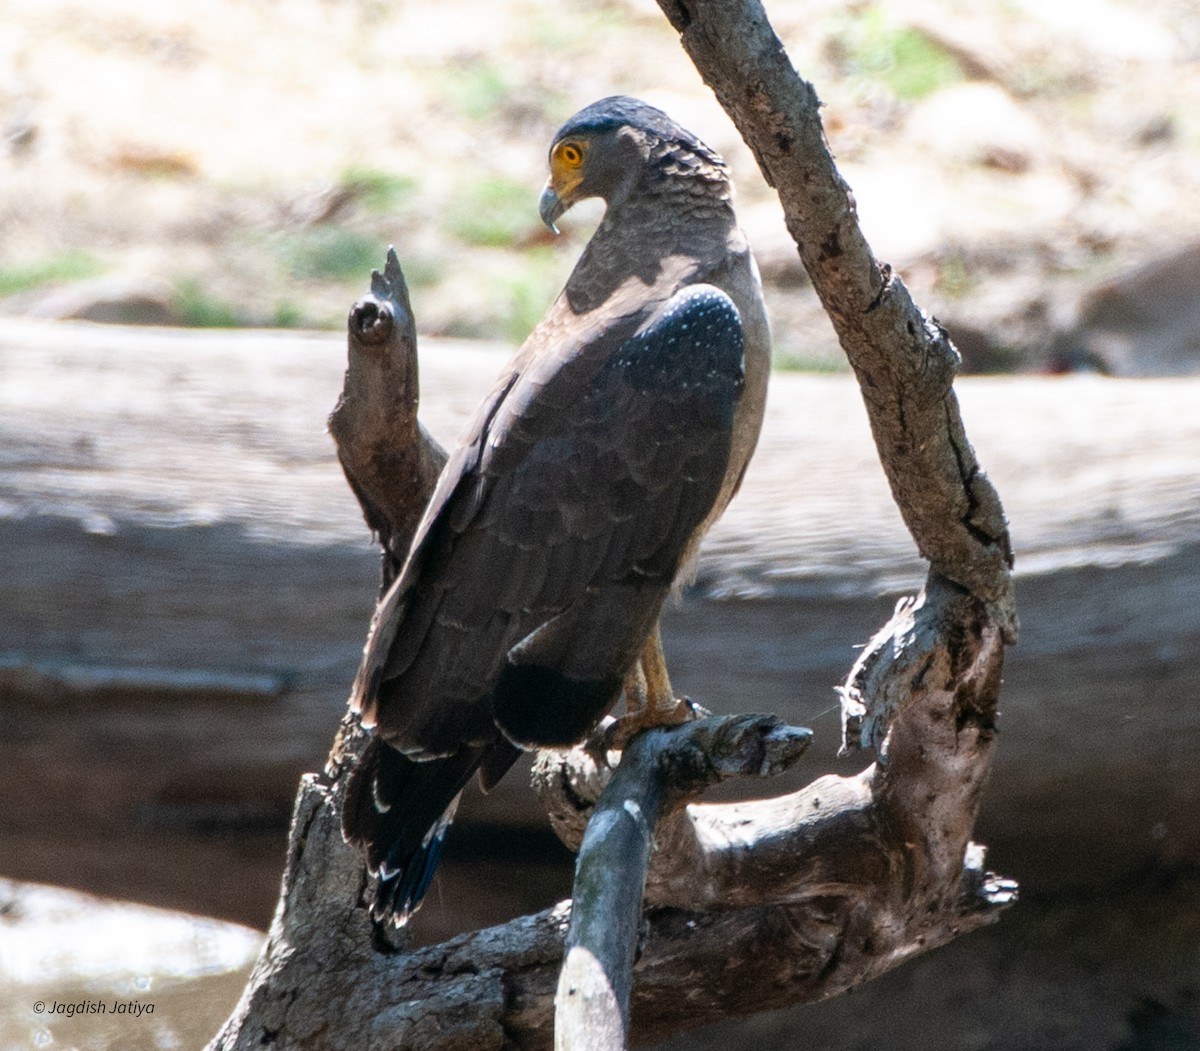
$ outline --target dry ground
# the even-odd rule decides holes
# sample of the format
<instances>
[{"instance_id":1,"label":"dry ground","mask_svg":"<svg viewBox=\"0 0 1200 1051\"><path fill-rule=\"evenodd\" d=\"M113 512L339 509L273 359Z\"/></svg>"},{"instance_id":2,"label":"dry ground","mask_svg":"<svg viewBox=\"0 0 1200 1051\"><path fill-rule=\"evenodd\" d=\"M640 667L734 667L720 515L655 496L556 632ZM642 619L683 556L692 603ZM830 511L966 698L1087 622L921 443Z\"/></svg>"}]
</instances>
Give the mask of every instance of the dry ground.
<instances>
[{"instance_id":1,"label":"dry ground","mask_svg":"<svg viewBox=\"0 0 1200 1051\"><path fill-rule=\"evenodd\" d=\"M438 5L314 1L0 0L0 311L205 324L336 325L386 242L399 244L426 332L513 341L522 337L554 294L588 232L586 216L556 242L538 224L535 207L549 134L575 108L608 93L635 93L665 107L732 159L746 223L764 268L782 364L841 368L828 325L812 300L771 196L732 127L695 74L652 0L456 0ZM950 323L973 367L1043 366L1088 289L1200 235L1200 10L1188 0L1119 0L837 3L830 0L775 0L771 13L794 61L822 95L829 134L877 252L903 272L925 307Z\"/></svg>"}]
</instances>

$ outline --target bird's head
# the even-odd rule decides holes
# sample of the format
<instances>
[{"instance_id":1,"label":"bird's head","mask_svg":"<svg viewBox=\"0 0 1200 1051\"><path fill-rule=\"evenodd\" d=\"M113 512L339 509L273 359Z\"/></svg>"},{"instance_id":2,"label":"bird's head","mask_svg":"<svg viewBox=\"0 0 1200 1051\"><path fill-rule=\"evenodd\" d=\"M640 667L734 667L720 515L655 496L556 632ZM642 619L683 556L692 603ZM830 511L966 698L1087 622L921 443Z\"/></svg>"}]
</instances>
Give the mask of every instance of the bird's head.
<instances>
[{"instance_id":1,"label":"bird's head","mask_svg":"<svg viewBox=\"0 0 1200 1051\"><path fill-rule=\"evenodd\" d=\"M539 212L544 223L557 234L556 220L578 201L598 196L610 205L625 195L658 153L657 147L665 143L699 158L706 164L724 171L724 164L718 156L659 109L628 96L613 96L591 104L574 115L556 132L549 151L549 175L539 202Z\"/></svg>"}]
</instances>

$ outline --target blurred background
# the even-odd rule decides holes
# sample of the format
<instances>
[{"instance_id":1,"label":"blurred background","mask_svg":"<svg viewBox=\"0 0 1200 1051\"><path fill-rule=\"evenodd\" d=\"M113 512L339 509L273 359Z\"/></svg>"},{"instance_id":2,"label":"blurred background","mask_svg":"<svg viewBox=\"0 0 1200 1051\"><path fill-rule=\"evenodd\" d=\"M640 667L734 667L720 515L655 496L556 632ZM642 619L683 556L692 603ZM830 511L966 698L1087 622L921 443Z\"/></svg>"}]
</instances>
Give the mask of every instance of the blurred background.
<instances>
[{"instance_id":1,"label":"blurred background","mask_svg":"<svg viewBox=\"0 0 1200 1051\"><path fill-rule=\"evenodd\" d=\"M717 710L772 710L817 730L811 763L773 792L865 762L839 760L835 693L857 650L924 576L875 459L859 396L784 228L778 203L652 0L452 0L435 6L358 0L152 1L0 0L0 770L0 1048L200 1048L232 1008L274 904L297 777L320 766L345 701L376 593L378 561L323 426L342 384L345 314L393 243L406 270L422 340L422 420L449 443L496 372L556 294L601 212L581 206L550 236L535 211L551 134L574 110L606 94L632 93L664 108L729 159L774 323L776 371L763 441L742 493L709 540L699 578L663 629L676 686ZM967 376L957 384L967 430L1012 519L1023 635L1008 659L999 754L977 836L997 871L1022 881L1022 900L997 926L915 961L845 998L682 1037L672 1048L1200 1049L1200 707L1200 11L1191 0L776 2L767 7L794 63L822 97L827 134L871 244L955 338ZM468 799L414 937L427 942L548 905L570 891L570 866L517 771L493 797ZM157 1003L140 1019L36 1017L33 1002L115 996ZM63 951L82 941L110 952Z\"/></svg>"}]
</instances>

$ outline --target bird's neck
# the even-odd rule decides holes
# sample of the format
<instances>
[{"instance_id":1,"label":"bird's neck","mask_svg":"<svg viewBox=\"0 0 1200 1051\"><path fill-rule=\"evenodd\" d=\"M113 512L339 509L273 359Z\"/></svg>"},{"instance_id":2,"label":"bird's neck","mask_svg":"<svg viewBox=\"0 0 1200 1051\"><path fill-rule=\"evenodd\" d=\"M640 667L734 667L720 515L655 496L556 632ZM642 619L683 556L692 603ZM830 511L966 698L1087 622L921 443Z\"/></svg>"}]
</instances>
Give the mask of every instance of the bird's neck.
<instances>
[{"instance_id":1,"label":"bird's neck","mask_svg":"<svg viewBox=\"0 0 1200 1051\"><path fill-rule=\"evenodd\" d=\"M664 295L671 295L680 285L703 279L705 270L723 263L731 240L740 237L724 177L717 185L693 173L646 177L627 194L609 203L604 217L581 256L564 290L574 312L583 313L606 301L621 284L633 277L644 286L662 286Z\"/></svg>"}]
</instances>

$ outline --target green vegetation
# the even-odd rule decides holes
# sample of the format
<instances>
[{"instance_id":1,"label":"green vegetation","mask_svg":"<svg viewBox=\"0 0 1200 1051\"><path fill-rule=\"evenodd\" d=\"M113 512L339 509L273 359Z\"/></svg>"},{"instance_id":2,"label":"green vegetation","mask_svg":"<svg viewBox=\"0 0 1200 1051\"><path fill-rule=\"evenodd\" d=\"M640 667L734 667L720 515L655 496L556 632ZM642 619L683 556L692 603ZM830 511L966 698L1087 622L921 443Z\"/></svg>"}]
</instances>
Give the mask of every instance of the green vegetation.
<instances>
[{"instance_id":1,"label":"green vegetation","mask_svg":"<svg viewBox=\"0 0 1200 1051\"><path fill-rule=\"evenodd\" d=\"M297 328L306 327L308 323L301 307L290 301L278 301L275 306L271 319L271 326L277 328Z\"/></svg>"},{"instance_id":2,"label":"green vegetation","mask_svg":"<svg viewBox=\"0 0 1200 1051\"><path fill-rule=\"evenodd\" d=\"M450 316L440 333L457 338L499 340L512 344L520 344L545 313L562 287L573 259L548 246L538 246L520 254L505 258L504 265L492 272L488 278L472 285L472 310Z\"/></svg>"},{"instance_id":3,"label":"green vegetation","mask_svg":"<svg viewBox=\"0 0 1200 1051\"><path fill-rule=\"evenodd\" d=\"M300 279L361 279L369 275L371 270L380 266L384 257L384 246L377 237L339 226L310 227L282 237L276 243L277 254L292 277Z\"/></svg>"},{"instance_id":4,"label":"green vegetation","mask_svg":"<svg viewBox=\"0 0 1200 1051\"><path fill-rule=\"evenodd\" d=\"M408 254L401 251L402 265L406 283L410 290L429 287L437 284L446 276L446 261L442 256L426 254ZM383 270L384 260L382 256L372 267L375 269ZM399 252L402 246L397 246Z\"/></svg>"},{"instance_id":5,"label":"green vegetation","mask_svg":"<svg viewBox=\"0 0 1200 1051\"><path fill-rule=\"evenodd\" d=\"M808 356L798 353L789 353L776 348L772 354L772 369L776 371L813 373L818 374L835 374L848 371L849 365L842 356Z\"/></svg>"},{"instance_id":6,"label":"green vegetation","mask_svg":"<svg viewBox=\"0 0 1200 1051\"><path fill-rule=\"evenodd\" d=\"M451 104L466 118L479 121L493 119L502 111L513 90L512 85L496 65L488 62L472 62L468 67L457 71L456 75L445 78L444 89Z\"/></svg>"},{"instance_id":7,"label":"green vegetation","mask_svg":"<svg viewBox=\"0 0 1200 1051\"><path fill-rule=\"evenodd\" d=\"M56 254L36 262L4 268L0 268L0 297L11 295L47 284L73 281L95 276L103 271L103 265L98 259L83 251L74 250Z\"/></svg>"},{"instance_id":8,"label":"green vegetation","mask_svg":"<svg viewBox=\"0 0 1200 1051\"><path fill-rule=\"evenodd\" d=\"M177 278L175 284L174 306L178 316L178 323L186 327L207 328L229 328L265 325L276 328L297 328L314 326L314 322L299 304L287 299L278 300L269 314L263 313L249 314L244 308L209 291L199 279L190 276Z\"/></svg>"},{"instance_id":9,"label":"green vegetation","mask_svg":"<svg viewBox=\"0 0 1200 1051\"><path fill-rule=\"evenodd\" d=\"M517 272L501 290L501 296L507 305L502 327L504 337L514 345L522 342L544 314L565 281L569 262L560 258L551 247L534 248L526 253Z\"/></svg>"},{"instance_id":10,"label":"green vegetation","mask_svg":"<svg viewBox=\"0 0 1200 1051\"><path fill-rule=\"evenodd\" d=\"M947 299L965 299L976 289L976 282L964 258L958 254L952 254L941 262L936 279L936 287Z\"/></svg>"},{"instance_id":11,"label":"green vegetation","mask_svg":"<svg viewBox=\"0 0 1200 1051\"><path fill-rule=\"evenodd\" d=\"M963 72L957 61L949 51L916 28L895 26L879 8L871 7L847 31L843 44L851 70L863 77L883 83L898 99L912 101L926 97L941 88L963 80Z\"/></svg>"},{"instance_id":12,"label":"green vegetation","mask_svg":"<svg viewBox=\"0 0 1200 1051\"><path fill-rule=\"evenodd\" d=\"M411 204L415 198L418 184L414 177L368 168L352 167L343 172L337 184L345 190L370 213L377 214L393 213Z\"/></svg>"},{"instance_id":13,"label":"green vegetation","mask_svg":"<svg viewBox=\"0 0 1200 1051\"><path fill-rule=\"evenodd\" d=\"M214 328L237 327L245 323L245 319L235 306L217 297L206 290L198 279L183 276L175 281L175 307L178 312L181 324L189 327Z\"/></svg>"},{"instance_id":14,"label":"green vegetation","mask_svg":"<svg viewBox=\"0 0 1200 1051\"><path fill-rule=\"evenodd\" d=\"M599 47L620 46L622 32L629 32L634 23L622 6L589 5L585 7L562 5L546 10L544 6L533 12L526 25L531 44L539 53L553 53L568 55L585 52L594 54ZM666 22L654 17L643 20L634 31L641 33L657 31L665 37L668 31Z\"/></svg>"},{"instance_id":15,"label":"green vegetation","mask_svg":"<svg viewBox=\"0 0 1200 1051\"><path fill-rule=\"evenodd\" d=\"M446 227L453 235L469 244L488 247L505 247L538 230L540 223L537 213L537 188L506 177L490 177L470 184L457 195L444 216Z\"/></svg>"}]
</instances>

